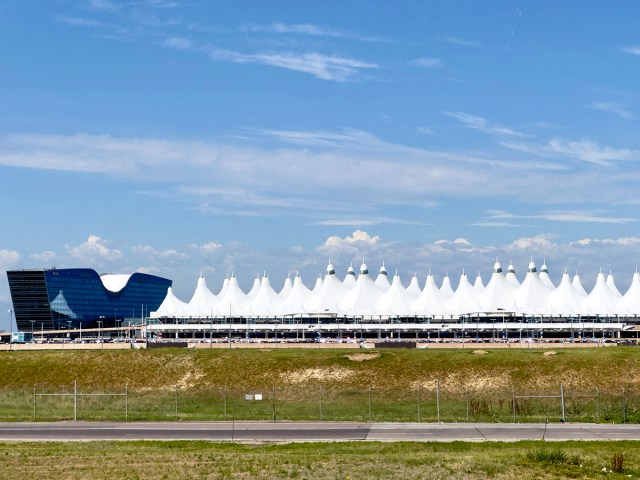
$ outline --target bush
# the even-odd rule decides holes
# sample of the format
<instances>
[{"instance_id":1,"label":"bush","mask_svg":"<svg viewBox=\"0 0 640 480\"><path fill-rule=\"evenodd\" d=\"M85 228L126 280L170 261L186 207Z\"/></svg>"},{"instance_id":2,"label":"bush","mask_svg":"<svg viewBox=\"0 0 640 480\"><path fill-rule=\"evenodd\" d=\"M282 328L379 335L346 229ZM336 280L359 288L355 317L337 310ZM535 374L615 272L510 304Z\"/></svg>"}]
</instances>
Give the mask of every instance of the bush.
<instances>
[{"instance_id":1,"label":"bush","mask_svg":"<svg viewBox=\"0 0 640 480\"><path fill-rule=\"evenodd\" d=\"M614 453L612 458L611 461L611 468L612 472L617 473L623 473L624 471L624 467L623 465L624 461L624 457L623 453Z\"/></svg>"}]
</instances>

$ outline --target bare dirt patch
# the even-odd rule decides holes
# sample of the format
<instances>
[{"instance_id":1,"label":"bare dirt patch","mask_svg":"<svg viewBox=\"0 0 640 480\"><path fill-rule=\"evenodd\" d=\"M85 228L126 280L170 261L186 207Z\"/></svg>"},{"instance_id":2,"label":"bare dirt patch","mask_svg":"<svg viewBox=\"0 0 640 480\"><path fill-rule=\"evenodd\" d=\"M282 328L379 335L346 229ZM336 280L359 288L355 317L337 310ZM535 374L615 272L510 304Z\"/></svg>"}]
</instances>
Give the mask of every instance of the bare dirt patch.
<instances>
[{"instance_id":1,"label":"bare dirt patch","mask_svg":"<svg viewBox=\"0 0 640 480\"><path fill-rule=\"evenodd\" d=\"M554 355L558 354L557 353L556 351L547 351L546 353L545 351L543 355L546 357Z\"/></svg>"},{"instance_id":2,"label":"bare dirt patch","mask_svg":"<svg viewBox=\"0 0 640 480\"><path fill-rule=\"evenodd\" d=\"M293 384L297 384L316 381L324 382L341 381L347 380L357 373L347 368L339 367L326 367L324 368L310 368L282 373L280 376L285 383Z\"/></svg>"},{"instance_id":3,"label":"bare dirt patch","mask_svg":"<svg viewBox=\"0 0 640 480\"><path fill-rule=\"evenodd\" d=\"M474 350L472 353L476 355L484 355L490 353L485 350Z\"/></svg>"},{"instance_id":4,"label":"bare dirt patch","mask_svg":"<svg viewBox=\"0 0 640 480\"><path fill-rule=\"evenodd\" d=\"M344 355L344 358L346 358L349 360L359 362L370 360L372 360L377 358L381 355L378 353L355 353L357 354L352 354Z\"/></svg>"}]
</instances>

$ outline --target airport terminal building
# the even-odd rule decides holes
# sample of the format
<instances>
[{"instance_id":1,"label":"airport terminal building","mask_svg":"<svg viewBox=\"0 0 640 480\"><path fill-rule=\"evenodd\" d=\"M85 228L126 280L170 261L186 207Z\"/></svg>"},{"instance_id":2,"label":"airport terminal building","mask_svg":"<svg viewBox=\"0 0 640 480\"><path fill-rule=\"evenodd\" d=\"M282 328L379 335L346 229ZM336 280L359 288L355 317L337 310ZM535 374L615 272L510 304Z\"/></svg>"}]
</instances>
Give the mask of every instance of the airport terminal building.
<instances>
[{"instance_id":1,"label":"airport terminal building","mask_svg":"<svg viewBox=\"0 0 640 480\"><path fill-rule=\"evenodd\" d=\"M136 273L123 275L105 274L100 275L94 269L82 268L61 269L51 268L47 269L16 270L7 272L16 323L19 330L28 331L33 329L56 330L62 328L97 327L99 321L103 327L117 327L118 323L128 319L143 318L160 306L172 284L172 280L148 274Z\"/></svg>"}]
</instances>

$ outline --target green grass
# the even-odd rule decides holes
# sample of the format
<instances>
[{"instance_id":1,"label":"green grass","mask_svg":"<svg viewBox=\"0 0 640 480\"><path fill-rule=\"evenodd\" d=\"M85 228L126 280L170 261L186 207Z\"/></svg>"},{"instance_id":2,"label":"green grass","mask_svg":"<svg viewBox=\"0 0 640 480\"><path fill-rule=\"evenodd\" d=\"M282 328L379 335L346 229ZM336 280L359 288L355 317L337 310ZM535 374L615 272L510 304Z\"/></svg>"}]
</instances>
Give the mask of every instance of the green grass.
<instances>
[{"instance_id":1,"label":"green grass","mask_svg":"<svg viewBox=\"0 0 640 480\"><path fill-rule=\"evenodd\" d=\"M70 479L191 479L222 478L237 479L260 478L295 479L386 479L391 478L414 479L430 478L439 479L511 479L534 478L546 479L581 478L638 478L640 474L640 442L559 442L551 444L536 442L496 443L317 443L276 445L270 444L252 445L175 441L171 442L86 442L0 443L0 470L4 479L37 478L41 480L65 478ZM623 473L610 472L614 454L624 455Z\"/></svg>"},{"instance_id":2,"label":"green grass","mask_svg":"<svg viewBox=\"0 0 640 480\"><path fill-rule=\"evenodd\" d=\"M568 421L609 422L640 422L640 349L629 347L583 349L557 349L555 355L546 355L543 349L487 349L487 354L477 355L468 350L346 350L250 349L171 349L104 351L28 351L0 353L0 420L30 420L34 418L34 386L37 393L71 393L76 379L79 393L128 393L128 411L125 418L125 397L78 397L78 418L88 420L214 420L233 419L272 420L274 416L278 420L432 421L438 420L436 384L440 385L440 421L514 421L513 395L560 395L560 383L565 387L565 417ZM562 413L559 399L515 398L516 421L559 421ZM36 398L36 420L54 420L73 418L73 397L40 397ZM263 394L263 401L246 401L245 394ZM352 354L371 355L366 361L353 360Z\"/></svg>"}]
</instances>

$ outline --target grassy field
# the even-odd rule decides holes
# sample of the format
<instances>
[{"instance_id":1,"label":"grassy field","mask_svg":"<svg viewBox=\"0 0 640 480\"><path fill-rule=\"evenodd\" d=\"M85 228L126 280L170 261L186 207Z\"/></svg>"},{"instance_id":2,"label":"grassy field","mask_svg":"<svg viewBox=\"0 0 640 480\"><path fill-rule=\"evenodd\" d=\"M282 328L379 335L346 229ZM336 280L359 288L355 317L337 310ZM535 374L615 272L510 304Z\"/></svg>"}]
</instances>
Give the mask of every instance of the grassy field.
<instances>
[{"instance_id":1,"label":"grassy field","mask_svg":"<svg viewBox=\"0 0 640 480\"><path fill-rule=\"evenodd\" d=\"M117 397L79 397L78 418L89 420L175 420L218 420L229 419L276 420L441 421L514 421L523 421L560 420L561 398L540 399L524 398L528 395L561 395L561 383L565 400L565 416L568 421L640 422L640 347L613 347L587 349L417 350L394 349L384 350L190 349L121 350L113 351L29 351L0 353L0 420L32 420L57 420L73 417L73 397L37 397L34 410L34 393L71 393L76 380L79 393L119 393ZM245 395L258 393L264 397L262 401L247 401Z\"/></svg>"},{"instance_id":2,"label":"grassy field","mask_svg":"<svg viewBox=\"0 0 640 480\"><path fill-rule=\"evenodd\" d=\"M217 444L204 442L70 442L66 443L0 443L0 470L3 479L114 479L239 479L262 478L305 479L444 479L515 479L530 478L547 479L570 478L638 478L640 474L640 442L568 442L550 443L528 442L508 443L345 443L266 445ZM621 471L612 473L614 454L623 459Z\"/></svg>"}]
</instances>

